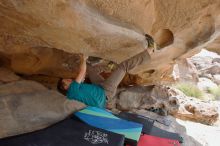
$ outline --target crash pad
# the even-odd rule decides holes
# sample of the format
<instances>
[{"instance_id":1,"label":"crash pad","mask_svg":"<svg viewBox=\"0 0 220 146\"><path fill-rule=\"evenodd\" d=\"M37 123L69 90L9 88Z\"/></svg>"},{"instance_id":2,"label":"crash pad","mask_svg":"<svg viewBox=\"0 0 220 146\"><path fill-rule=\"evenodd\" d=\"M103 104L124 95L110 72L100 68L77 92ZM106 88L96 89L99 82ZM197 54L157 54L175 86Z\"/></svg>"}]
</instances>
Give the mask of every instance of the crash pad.
<instances>
[{"instance_id":1,"label":"crash pad","mask_svg":"<svg viewBox=\"0 0 220 146\"><path fill-rule=\"evenodd\" d=\"M95 107L89 107L91 106L87 107L86 108L74 113L74 117L75 116L85 123L86 123L92 126L99 128L116 133L124 135L126 139L132 140L137 142L138 141L141 134L142 129L143 125L135 122L125 120L118 117L117 117L110 112L104 109L99 108Z\"/></svg>"}]
</instances>

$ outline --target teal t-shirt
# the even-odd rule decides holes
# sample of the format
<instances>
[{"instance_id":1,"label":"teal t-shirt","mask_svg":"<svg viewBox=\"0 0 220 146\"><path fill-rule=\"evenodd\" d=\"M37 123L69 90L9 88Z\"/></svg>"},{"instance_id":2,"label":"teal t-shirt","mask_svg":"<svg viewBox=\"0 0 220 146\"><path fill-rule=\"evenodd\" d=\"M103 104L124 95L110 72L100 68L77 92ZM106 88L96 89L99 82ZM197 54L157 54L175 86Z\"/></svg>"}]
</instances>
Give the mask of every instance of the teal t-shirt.
<instances>
[{"instance_id":1,"label":"teal t-shirt","mask_svg":"<svg viewBox=\"0 0 220 146\"><path fill-rule=\"evenodd\" d=\"M73 81L68 89L67 93L67 97L68 99L72 99L83 102L84 103L87 105L101 108L105 108L106 102L106 97L104 89L99 85L94 84L78 83L75 81Z\"/></svg>"}]
</instances>

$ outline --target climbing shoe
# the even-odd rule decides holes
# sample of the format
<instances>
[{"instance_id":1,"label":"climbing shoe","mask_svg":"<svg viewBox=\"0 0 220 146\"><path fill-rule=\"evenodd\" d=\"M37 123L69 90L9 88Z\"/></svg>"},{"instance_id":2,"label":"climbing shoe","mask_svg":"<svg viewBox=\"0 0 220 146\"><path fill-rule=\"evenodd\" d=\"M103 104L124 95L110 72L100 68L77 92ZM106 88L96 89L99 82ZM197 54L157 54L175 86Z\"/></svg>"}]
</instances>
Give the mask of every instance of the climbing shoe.
<instances>
[{"instance_id":1,"label":"climbing shoe","mask_svg":"<svg viewBox=\"0 0 220 146\"><path fill-rule=\"evenodd\" d=\"M117 64L111 61L107 64L108 70L112 71L116 69L117 68Z\"/></svg>"},{"instance_id":2,"label":"climbing shoe","mask_svg":"<svg viewBox=\"0 0 220 146\"><path fill-rule=\"evenodd\" d=\"M150 35L146 34L145 33L145 37L146 39L148 44L148 48L154 48L156 50L160 50L161 49Z\"/></svg>"}]
</instances>

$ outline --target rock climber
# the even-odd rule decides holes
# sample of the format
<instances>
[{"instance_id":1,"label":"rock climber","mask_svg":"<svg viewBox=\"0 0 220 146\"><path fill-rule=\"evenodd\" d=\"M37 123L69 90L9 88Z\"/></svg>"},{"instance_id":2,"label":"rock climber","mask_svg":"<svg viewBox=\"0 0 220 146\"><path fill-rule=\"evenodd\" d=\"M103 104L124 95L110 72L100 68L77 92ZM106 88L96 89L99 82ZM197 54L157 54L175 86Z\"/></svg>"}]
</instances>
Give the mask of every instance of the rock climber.
<instances>
[{"instance_id":1,"label":"rock climber","mask_svg":"<svg viewBox=\"0 0 220 146\"><path fill-rule=\"evenodd\" d=\"M95 66L87 65L86 61L88 57L84 56L83 59L79 72L77 76L74 80L72 79L61 79L58 83L58 88L61 92L65 92L66 90L66 95L68 99L72 100L73 99L82 102L87 105L102 108L106 108L106 104L107 100L110 100L115 96L117 88L120 83L127 72L139 65L149 60L150 59L150 55L155 45L153 44L155 44L152 37L148 35L145 35L145 36L147 40L148 44L144 51L127 60L124 61L117 66L117 67L106 80L100 75L101 70L98 71ZM85 83L83 83L87 71L88 69L88 75L91 82L91 84Z\"/></svg>"}]
</instances>

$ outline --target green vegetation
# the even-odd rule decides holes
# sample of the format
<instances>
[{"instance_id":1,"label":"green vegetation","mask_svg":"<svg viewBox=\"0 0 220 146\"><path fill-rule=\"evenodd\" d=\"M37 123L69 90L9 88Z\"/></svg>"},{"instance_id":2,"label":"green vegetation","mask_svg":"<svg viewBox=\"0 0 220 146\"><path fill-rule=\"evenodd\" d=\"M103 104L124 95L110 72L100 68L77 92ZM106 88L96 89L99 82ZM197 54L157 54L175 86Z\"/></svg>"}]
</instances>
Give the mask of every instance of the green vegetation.
<instances>
[{"instance_id":1,"label":"green vegetation","mask_svg":"<svg viewBox=\"0 0 220 146\"><path fill-rule=\"evenodd\" d=\"M200 90L197 86L190 83L180 83L175 86L175 87L184 93L185 95L201 99L203 99L203 91Z\"/></svg>"},{"instance_id":2,"label":"green vegetation","mask_svg":"<svg viewBox=\"0 0 220 146\"><path fill-rule=\"evenodd\" d=\"M209 87L208 92L214 96L216 100L217 99L220 99L220 86L214 88L210 88Z\"/></svg>"}]
</instances>

